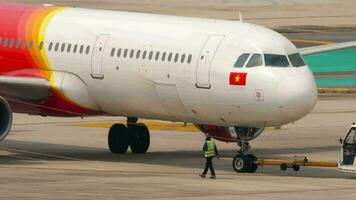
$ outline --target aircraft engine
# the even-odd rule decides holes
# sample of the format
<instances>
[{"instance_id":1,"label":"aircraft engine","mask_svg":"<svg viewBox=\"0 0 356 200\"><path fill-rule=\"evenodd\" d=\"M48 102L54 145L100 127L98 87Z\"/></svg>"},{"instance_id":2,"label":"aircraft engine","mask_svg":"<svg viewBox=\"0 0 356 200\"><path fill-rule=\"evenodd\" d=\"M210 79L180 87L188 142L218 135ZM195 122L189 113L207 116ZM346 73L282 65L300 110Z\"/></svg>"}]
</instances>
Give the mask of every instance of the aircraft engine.
<instances>
[{"instance_id":1,"label":"aircraft engine","mask_svg":"<svg viewBox=\"0 0 356 200\"><path fill-rule=\"evenodd\" d=\"M12 110L9 104L4 98L0 96L0 141L1 141L9 134L12 124L12 120L13 116L12 114Z\"/></svg>"},{"instance_id":2,"label":"aircraft engine","mask_svg":"<svg viewBox=\"0 0 356 200\"><path fill-rule=\"evenodd\" d=\"M264 128L257 128L237 127L224 127L208 125L197 125L197 126L200 130L206 134L209 134L214 138L221 141L228 142L235 142L241 140L245 141L246 142L254 139L260 135L264 130Z\"/></svg>"}]
</instances>

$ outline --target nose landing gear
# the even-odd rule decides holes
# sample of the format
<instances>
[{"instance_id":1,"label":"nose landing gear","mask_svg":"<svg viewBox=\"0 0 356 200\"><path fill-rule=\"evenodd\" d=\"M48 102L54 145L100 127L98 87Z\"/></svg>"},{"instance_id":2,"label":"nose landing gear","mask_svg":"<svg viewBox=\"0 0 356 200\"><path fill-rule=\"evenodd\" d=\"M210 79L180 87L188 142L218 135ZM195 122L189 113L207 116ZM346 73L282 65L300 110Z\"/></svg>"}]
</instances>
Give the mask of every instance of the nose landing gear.
<instances>
[{"instance_id":1,"label":"nose landing gear","mask_svg":"<svg viewBox=\"0 0 356 200\"><path fill-rule=\"evenodd\" d=\"M108 136L108 145L111 152L115 154L121 154L126 153L129 146L133 153L146 153L149 148L150 144L150 134L148 129L146 125L140 123L136 123L138 119L129 118L127 127L123 124L114 124L110 129Z\"/></svg>"},{"instance_id":2,"label":"nose landing gear","mask_svg":"<svg viewBox=\"0 0 356 200\"><path fill-rule=\"evenodd\" d=\"M241 140L237 142L240 147L239 153L234 157L232 164L233 169L238 173L255 173L258 167L257 161L257 157L252 154L249 154L245 155L246 151L248 151L250 148L251 147L248 142Z\"/></svg>"}]
</instances>

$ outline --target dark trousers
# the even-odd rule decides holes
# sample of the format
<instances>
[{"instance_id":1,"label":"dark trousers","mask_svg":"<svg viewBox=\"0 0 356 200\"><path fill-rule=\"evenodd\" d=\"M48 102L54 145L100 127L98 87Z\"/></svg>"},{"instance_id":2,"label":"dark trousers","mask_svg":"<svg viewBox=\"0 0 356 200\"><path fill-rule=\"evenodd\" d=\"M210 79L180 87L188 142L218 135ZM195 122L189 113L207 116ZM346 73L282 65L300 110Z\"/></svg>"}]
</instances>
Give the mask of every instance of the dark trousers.
<instances>
[{"instance_id":1,"label":"dark trousers","mask_svg":"<svg viewBox=\"0 0 356 200\"><path fill-rule=\"evenodd\" d=\"M208 171L208 169L210 169L211 175L215 176L215 170L214 170L212 161L213 157L206 157L206 163L205 168L203 172L204 175L206 175Z\"/></svg>"}]
</instances>

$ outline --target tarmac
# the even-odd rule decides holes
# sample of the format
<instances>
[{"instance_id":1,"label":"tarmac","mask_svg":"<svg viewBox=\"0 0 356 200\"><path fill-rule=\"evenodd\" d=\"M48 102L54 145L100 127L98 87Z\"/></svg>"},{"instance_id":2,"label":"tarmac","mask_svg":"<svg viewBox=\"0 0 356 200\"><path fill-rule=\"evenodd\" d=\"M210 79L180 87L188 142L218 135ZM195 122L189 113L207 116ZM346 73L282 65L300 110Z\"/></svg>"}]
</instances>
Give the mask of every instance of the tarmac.
<instances>
[{"instance_id":1,"label":"tarmac","mask_svg":"<svg viewBox=\"0 0 356 200\"><path fill-rule=\"evenodd\" d=\"M214 160L217 176L216 180L202 179L198 176L205 162L201 152L204 136L191 125L185 126L181 123L142 120L151 129L151 148L146 155L138 155L130 153L123 155L114 155L109 152L107 145L107 131L111 124L124 121L124 118L110 117L98 117L81 119L41 117L15 114L13 128L10 134L0 145L0 199L144 199L283 199L354 199L356 194L356 174L341 172L334 168L324 168L302 167L298 173L291 170L283 172L277 167L260 167L255 174L237 174L233 171L230 160ZM273 28L281 32L294 41L298 47L337 42L351 41L356 39L356 9L354 0L337 1L305 0L284 1L280 0L231 1L221 0L191 1L156 0L134 1L130 0L62 1L23 0L30 3L51 3L61 5L181 15L206 17L237 20L239 9L243 14L246 21L259 24ZM310 114L301 120L278 129L268 129L259 137L251 142L252 152L260 158L289 159L296 155L306 156L313 161L326 161L337 162L340 158L340 149L339 138L344 137L351 123L356 121L356 94L321 94L316 107ZM237 150L237 145L216 142L223 157L233 157ZM17 1L1 1L0 2L19 2Z\"/></svg>"}]
</instances>

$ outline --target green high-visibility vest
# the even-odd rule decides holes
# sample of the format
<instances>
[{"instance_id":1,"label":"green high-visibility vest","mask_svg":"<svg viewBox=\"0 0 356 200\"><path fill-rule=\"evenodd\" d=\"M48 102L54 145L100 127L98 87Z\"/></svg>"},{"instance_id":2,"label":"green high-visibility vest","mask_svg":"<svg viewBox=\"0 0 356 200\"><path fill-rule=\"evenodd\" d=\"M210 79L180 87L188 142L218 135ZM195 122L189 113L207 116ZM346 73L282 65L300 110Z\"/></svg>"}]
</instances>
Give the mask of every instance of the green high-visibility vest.
<instances>
[{"instance_id":1,"label":"green high-visibility vest","mask_svg":"<svg viewBox=\"0 0 356 200\"><path fill-rule=\"evenodd\" d=\"M205 153L205 157L211 157L215 156L215 143L212 141L206 141L207 147L208 147L206 151L203 153Z\"/></svg>"}]
</instances>

